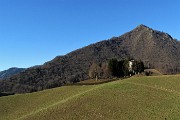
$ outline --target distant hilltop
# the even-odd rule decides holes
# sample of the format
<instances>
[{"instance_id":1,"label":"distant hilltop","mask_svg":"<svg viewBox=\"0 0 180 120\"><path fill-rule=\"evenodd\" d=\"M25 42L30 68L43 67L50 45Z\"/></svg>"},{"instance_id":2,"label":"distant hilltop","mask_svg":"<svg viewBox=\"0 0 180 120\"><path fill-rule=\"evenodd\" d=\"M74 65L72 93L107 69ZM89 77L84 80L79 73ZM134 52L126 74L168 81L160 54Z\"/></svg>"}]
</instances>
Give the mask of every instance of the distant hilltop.
<instances>
[{"instance_id":1,"label":"distant hilltop","mask_svg":"<svg viewBox=\"0 0 180 120\"><path fill-rule=\"evenodd\" d=\"M25 70L25 68L21 68L11 67L13 68L9 68L8 70L1 71L0 74L0 79L5 79L19 73Z\"/></svg>"}]
</instances>

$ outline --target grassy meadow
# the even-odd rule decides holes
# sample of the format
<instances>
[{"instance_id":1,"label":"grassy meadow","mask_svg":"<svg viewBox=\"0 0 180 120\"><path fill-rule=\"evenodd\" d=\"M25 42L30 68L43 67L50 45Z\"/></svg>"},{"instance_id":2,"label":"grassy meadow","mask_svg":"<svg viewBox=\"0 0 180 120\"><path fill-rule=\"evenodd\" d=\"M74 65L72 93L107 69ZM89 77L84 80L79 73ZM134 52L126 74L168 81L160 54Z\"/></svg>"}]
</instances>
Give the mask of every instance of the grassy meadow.
<instances>
[{"instance_id":1,"label":"grassy meadow","mask_svg":"<svg viewBox=\"0 0 180 120\"><path fill-rule=\"evenodd\" d=\"M18 94L10 96L0 97L0 120L114 120L167 120L180 120L180 75L168 75L166 76L138 77L132 77L127 79L96 85L69 86L65 86L53 89L45 90L40 92L34 93L22 94Z\"/></svg>"}]
</instances>

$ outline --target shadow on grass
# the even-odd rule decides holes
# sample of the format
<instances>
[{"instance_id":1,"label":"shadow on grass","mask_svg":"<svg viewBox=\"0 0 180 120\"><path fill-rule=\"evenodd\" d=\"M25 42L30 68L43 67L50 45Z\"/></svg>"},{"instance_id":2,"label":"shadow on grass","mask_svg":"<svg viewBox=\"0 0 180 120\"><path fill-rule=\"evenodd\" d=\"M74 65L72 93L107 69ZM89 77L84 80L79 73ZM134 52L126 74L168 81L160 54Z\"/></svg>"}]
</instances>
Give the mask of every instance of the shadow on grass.
<instances>
[{"instance_id":1,"label":"shadow on grass","mask_svg":"<svg viewBox=\"0 0 180 120\"><path fill-rule=\"evenodd\" d=\"M12 95L16 94L14 93L0 93L0 97Z\"/></svg>"}]
</instances>

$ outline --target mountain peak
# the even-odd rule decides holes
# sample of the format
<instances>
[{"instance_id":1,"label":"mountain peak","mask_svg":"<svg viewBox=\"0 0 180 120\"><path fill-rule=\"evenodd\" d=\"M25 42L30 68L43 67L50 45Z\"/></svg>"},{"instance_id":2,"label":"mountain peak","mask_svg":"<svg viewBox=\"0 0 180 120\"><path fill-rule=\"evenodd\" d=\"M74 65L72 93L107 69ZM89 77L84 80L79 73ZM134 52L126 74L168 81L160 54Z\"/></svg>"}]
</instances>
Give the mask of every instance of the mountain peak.
<instances>
[{"instance_id":1,"label":"mountain peak","mask_svg":"<svg viewBox=\"0 0 180 120\"><path fill-rule=\"evenodd\" d=\"M138 25L138 27L147 27L147 26L143 24L139 24L141 25Z\"/></svg>"},{"instance_id":2,"label":"mountain peak","mask_svg":"<svg viewBox=\"0 0 180 120\"><path fill-rule=\"evenodd\" d=\"M143 24L141 24L139 25L134 29L142 30L143 29L149 30L152 29Z\"/></svg>"}]
</instances>

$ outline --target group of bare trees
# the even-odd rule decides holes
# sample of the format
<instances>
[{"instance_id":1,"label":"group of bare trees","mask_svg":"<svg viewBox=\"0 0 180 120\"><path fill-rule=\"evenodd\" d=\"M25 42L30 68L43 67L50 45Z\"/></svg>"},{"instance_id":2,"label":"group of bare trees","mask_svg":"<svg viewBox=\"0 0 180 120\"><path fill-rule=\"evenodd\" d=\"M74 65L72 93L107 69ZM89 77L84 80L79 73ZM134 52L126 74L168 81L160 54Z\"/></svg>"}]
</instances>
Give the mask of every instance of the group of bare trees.
<instances>
[{"instance_id":1,"label":"group of bare trees","mask_svg":"<svg viewBox=\"0 0 180 120\"><path fill-rule=\"evenodd\" d=\"M109 63L96 64L98 63L92 63L91 67L90 65L89 73L89 77L91 78L95 78L96 80L100 78L109 78L111 76L109 71L108 64Z\"/></svg>"}]
</instances>

